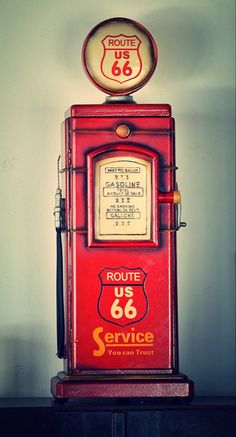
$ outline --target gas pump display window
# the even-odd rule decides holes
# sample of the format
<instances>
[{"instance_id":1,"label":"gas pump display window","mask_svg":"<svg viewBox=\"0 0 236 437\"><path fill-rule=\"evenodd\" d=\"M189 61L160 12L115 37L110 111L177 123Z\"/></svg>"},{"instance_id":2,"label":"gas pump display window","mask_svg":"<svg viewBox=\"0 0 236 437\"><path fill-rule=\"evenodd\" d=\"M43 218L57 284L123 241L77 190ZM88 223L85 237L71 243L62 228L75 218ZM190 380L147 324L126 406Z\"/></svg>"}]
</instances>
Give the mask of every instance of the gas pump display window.
<instances>
[{"instance_id":1,"label":"gas pump display window","mask_svg":"<svg viewBox=\"0 0 236 437\"><path fill-rule=\"evenodd\" d=\"M151 240L151 163L146 160L134 157L120 156L115 158L108 158L97 161L95 165L95 239L100 240Z\"/></svg>"},{"instance_id":2,"label":"gas pump display window","mask_svg":"<svg viewBox=\"0 0 236 437\"><path fill-rule=\"evenodd\" d=\"M156 153L141 146L121 144L109 148L105 147L92 151L88 155L88 246L134 247L158 247L158 157Z\"/></svg>"}]
</instances>

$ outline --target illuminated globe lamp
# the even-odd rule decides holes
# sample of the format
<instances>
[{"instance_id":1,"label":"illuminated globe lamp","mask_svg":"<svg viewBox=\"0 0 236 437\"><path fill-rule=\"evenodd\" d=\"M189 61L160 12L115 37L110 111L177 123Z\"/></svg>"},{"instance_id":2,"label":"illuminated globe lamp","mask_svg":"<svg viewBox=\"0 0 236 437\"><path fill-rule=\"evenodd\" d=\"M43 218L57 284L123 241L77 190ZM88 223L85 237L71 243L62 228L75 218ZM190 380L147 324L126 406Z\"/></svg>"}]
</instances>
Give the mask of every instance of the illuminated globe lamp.
<instances>
[{"instance_id":1,"label":"illuminated globe lamp","mask_svg":"<svg viewBox=\"0 0 236 437\"><path fill-rule=\"evenodd\" d=\"M149 31L140 24L126 18L113 18L105 21L97 25L88 35L84 43L82 51L83 66L90 80L102 91L110 95L106 99L106 103L120 101L130 103L134 101L129 94L136 91L145 85L153 74L157 64L158 52L155 42Z\"/></svg>"}]
</instances>

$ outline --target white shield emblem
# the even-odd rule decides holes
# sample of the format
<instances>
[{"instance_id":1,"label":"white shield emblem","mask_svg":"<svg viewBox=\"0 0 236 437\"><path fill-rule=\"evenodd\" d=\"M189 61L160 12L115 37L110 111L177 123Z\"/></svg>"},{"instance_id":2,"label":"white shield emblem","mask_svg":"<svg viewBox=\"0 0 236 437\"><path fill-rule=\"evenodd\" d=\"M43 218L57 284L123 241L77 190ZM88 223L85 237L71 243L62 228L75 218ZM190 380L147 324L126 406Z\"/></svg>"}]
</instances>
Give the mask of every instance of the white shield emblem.
<instances>
[{"instance_id":1,"label":"white shield emblem","mask_svg":"<svg viewBox=\"0 0 236 437\"><path fill-rule=\"evenodd\" d=\"M101 71L104 76L108 79L118 82L121 84L128 81L138 77L142 70L142 61L139 50L141 44L141 40L135 35L129 36L131 35L118 34L120 35L107 35L102 41L103 46L104 50L103 56L101 62Z\"/></svg>"}]
</instances>

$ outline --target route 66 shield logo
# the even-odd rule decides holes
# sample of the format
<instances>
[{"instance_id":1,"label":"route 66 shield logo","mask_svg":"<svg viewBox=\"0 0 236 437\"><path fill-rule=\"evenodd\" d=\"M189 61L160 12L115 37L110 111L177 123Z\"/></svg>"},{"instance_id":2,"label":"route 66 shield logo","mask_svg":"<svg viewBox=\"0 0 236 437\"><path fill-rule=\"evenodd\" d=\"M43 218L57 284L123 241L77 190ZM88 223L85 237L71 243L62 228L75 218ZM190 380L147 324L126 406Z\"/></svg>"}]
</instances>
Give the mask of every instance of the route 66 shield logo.
<instances>
[{"instance_id":1,"label":"route 66 shield logo","mask_svg":"<svg viewBox=\"0 0 236 437\"><path fill-rule=\"evenodd\" d=\"M122 327L138 322L144 318L148 310L148 301L145 290L144 285L147 275L141 268L130 269L123 266L118 268L104 268L99 274L102 286L98 302L98 310L100 315L104 320Z\"/></svg>"},{"instance_id":2,"label":"route 66 shield logo","mask_svg":"<svg viewBox=\"0 0 236 437\"><path fill-rule=\"evenodd\" d=\"M142 61L139 50L142 41L135 35L117 34L119 35L108 35L102 40L103 50L104 48L103 56L101 62L101 71L104 76L109 79L113 81L119 82L121 84L125 82L129 81L139 76L142 70Z\"/></svg>"}]
</instances>

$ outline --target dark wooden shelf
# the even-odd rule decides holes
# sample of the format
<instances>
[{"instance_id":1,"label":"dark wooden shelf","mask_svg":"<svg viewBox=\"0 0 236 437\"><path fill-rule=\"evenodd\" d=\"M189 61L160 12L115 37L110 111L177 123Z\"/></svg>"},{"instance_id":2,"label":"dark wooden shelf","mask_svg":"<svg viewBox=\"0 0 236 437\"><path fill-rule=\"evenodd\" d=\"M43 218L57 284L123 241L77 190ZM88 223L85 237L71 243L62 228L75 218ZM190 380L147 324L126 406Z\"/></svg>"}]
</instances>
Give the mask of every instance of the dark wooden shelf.
<instances>
[{"instance_id":1,"label":"dark wooden shelf","mask_svg":"<svg viewBox=\"0 0 236 437\"><path fill-rule=\"evenodd\" d=\"M222 397L195 398L188 405L180 401L162 401L155 399L91 399L70 400L64 404L58 402L51 398L0 398L0 437L12 437L21 435L25 437L101 437L204 437L234 437L236 433L236 398Z\"/></svg>"}]
</instances>

